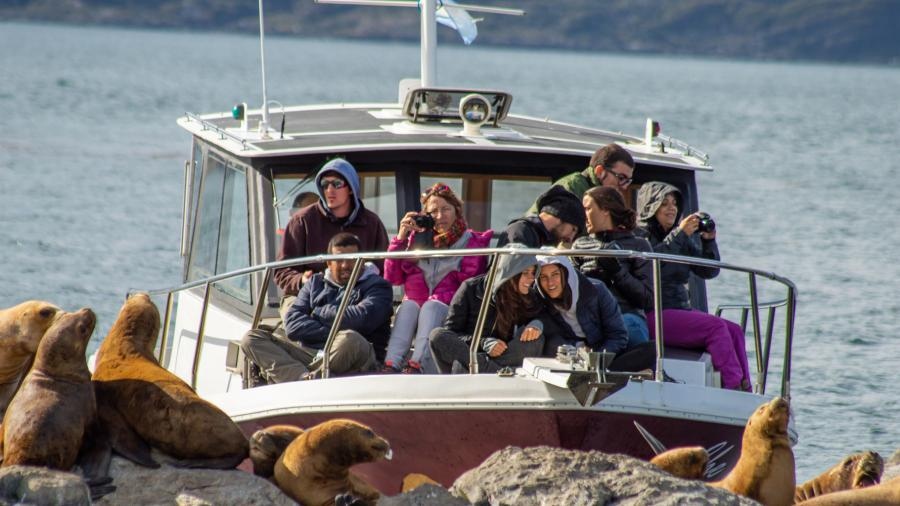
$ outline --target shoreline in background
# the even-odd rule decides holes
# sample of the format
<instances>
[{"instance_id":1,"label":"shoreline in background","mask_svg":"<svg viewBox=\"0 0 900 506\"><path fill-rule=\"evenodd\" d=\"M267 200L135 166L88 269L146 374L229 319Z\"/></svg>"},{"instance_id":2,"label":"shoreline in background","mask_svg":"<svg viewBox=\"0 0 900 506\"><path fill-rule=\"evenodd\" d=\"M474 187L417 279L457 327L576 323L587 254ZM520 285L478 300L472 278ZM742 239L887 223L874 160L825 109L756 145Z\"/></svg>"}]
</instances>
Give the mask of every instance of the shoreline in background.
<instances>
[{"instance_id":1,"label":"shoreline in background","mask_svg":"<svg viewBox=\"0 0 900 506\"><path fill-rule=\"evenodd\" d=\"M670 3L616 0L598 4L589 0L571 0L562 6L536 0L485 0L486 5L519 7L528 13L523 17L485 15L475 45L503 48L542 49L633 55L685 56L733 59L744 61L862 63L900 66L900 34L893 27L900 25L900 13L890 1L857 3L845 2L823 4L814 0L788 0L778 5L762 0L737 3L726 0L686 0ZM225 0L207 5L182 0L162 0L149 6L110 0L98 0L86 5L82 2L49 3L36 0L21 0L10 6L0 6L0 18L9 21L40 22L83 26L162 29L254 34L258 32L257 4ZM393 9L385 15L373 15L373 7L325 5L308 0L287 1L270 0L266 5L267 34L312 38L413 42L418 40L418 16L414 9ZM442 45L463 45L459 38L450 28L437 31Z\"/></svg>"}]
</instances>

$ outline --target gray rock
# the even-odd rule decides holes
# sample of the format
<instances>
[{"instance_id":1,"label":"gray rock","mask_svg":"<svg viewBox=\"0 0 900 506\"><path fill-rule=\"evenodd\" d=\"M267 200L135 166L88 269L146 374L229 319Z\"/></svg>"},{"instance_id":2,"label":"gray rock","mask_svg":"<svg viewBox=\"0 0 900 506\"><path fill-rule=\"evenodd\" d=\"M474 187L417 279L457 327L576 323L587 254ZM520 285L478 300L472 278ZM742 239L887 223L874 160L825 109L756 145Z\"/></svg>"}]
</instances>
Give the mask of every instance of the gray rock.
<instances>
[{"instance_id":1,"label":"gray rock","mask_svg":"<svg viewBox=\"0 0 900 506\"><path fill-rule=\"evenodd\" d=\"M21 466L12 466L0 469L0 504L33 505L78 506L91 504L90 494L87 486L79 475L71 473L51 470L43 467Z\"/></svg>"},{"instance_id":2,"label":"gray rock","mask_svg":"<svg viewBox=\"0 0 900 506\"><path fill-rule=\"evenodd\" d=\"M759 504L754 501L717 489L712 488L699 481L683 480L670 475L647 462L623 455L601 453L596 451L586 452L545 447L521 448L509 447L493 454L478 467L465 473L458 478L450 490L452 494L479 505L540 505L559 504L622 505L665 505L698 504L720 505Z\"/></svg>"},{"instance_id":3,"label":"gray rock","mask_svg":"<svg viewBox=\"0 0 900 506\"><path fill-rule=\"evenodd\" d=\"M379 506L469 506L470 503L460 498L451 495L449 491L439 486L430 484L426 484L410 491L396 496L388 497L382 497L377 504Z\"/></svg>"},{"instance_id":4,"label":"gray rock","mask_svg":"<svg viewBox=\"0 0 900 506\"><path fill-rule=\"evenodd\" d=\"M293 506L297 504L281 492L273 483L247 472L235 470L191 469L178 468L164 464L160 469L145 468L118 457L114 457L110 471L116 491L103 497L93 504L100 505L176 505L185 506L233 505L260 505Z\"/></svg>"}]
</instances>

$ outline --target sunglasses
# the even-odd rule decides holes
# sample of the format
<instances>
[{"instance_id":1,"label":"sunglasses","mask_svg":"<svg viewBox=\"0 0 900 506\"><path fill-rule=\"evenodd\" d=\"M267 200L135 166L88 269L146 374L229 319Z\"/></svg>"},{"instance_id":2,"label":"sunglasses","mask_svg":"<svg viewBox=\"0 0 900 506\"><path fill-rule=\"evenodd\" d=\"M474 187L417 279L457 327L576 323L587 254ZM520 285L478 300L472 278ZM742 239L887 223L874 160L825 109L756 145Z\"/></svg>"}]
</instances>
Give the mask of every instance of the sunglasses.
<instances>
[{"instance_id":1,"label":"sunglasses","mask_svg":"<svg viewBox=\"0 0 900 506\"><path fill-rule=\"evenodd\" d=\"M610 169L606 169L606 172L611 173L617 180L620 185L627 185L632 183L633 178L627 176L621 173L618 173Z\"/></svg>"},{"instance_id":2,"label":"sunglasses","mask_svg":"<svg viewBox=\"0 0 900 506\"><path fill-rule=\"evenodd\" d=\"M329 186L330 186L337 190L346 187L347 183L341 179L324 179L320 181L320 186L322 190L327 190Z\"/></svg>"}]
</instances>

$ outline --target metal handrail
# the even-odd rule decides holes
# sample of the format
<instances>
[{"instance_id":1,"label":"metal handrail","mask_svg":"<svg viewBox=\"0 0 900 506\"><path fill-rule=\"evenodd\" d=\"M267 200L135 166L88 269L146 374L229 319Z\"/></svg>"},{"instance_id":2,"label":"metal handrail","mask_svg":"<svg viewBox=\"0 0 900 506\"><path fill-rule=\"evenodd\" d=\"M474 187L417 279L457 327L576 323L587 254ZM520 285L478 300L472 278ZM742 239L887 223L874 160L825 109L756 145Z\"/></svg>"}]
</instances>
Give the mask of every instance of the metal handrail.
<instances>
[{"instance_id":1,"label":"metal handrail","mask_svg":"<svg viewBox=\"0 0 900 506\"><path fill-rule=\"evenodd\" d=\"M203 303L191 375L192 386L196 387L197 377L211 287L222 280L265 271L254 309L254 323L258 323L274 270L290 266L350 259L355 260L354 270L361 269L363 260L388 259L414 259L468 256L493 256L491 273L495 273L499 255L549 255L588 257L640 258L652 262L654 270L654 322L657 339L657 364L656 381L662 381L663 338L661 288L661 264L665 262L703 266L747 273L755 279L751 284L751 299L756 298L755 277L761 276L784 285L787 289L786 298L776 304L787 306L785 328L785 351L782 375L782 397L789 399L791 354L796 305L796 286L789 279L768 271L701 258L627 250L597 250L498 248L475 248L471 249L401 251L395 252L367 252L343 254L324 254L271 262L248 267L190 282L172 288L158 289L147 291L148 295L166 295L171 297L175 293L204 285ZM338 330L351 290L345 290L344 298L332 326L328 341L324 349L324 370L329 371L330 349L333 342L332 336ZM484 323L480 321L482 329L476 329L470 348L470 372L477 372L477 360L471 358L477 351ZM769 348L767 343L764 357L757 365L761 376L768 374L768 356ZM751 300L751 307L756 312L761 307L772 307L773 303L762 303ZM478 319L482 319L490 297L486 295ZM165 328L168 328L171 313L167 303ZM765 379L759 383L758 393L765 393ZM739 308L743 306L727 305L716 309ZM161 346L160 357L164 355L164 346ZM758 330L758 320L754 325Z\"/></svg>"}]
</instances>

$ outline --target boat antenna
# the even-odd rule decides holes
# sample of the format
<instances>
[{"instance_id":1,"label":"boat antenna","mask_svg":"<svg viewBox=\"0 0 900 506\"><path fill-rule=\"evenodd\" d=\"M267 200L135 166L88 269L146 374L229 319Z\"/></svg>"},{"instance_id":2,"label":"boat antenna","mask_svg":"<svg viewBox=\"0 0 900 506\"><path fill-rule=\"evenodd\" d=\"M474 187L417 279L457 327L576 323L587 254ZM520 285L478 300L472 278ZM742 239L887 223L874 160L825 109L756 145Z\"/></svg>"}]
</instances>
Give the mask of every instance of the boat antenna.
<instances>
[{"instance_id":1,"label":"boat antenna","mask_svg":"<svg viewBox=\"0 0 900 506\"><path fill-rule=\"evenodd\" d=\"M454 3L452 0L314 0L319 3L398 7L418 7L420 11L420 33L421 87L431 87L436 86L437 79L436 70L437 26L437 14L439 8L461 9L467 11L520 16L525 15L525 10Z\"/></svg>"},{"instance_id":2,"label":"boat antenna","mask_svg":"<svg viewBox=\"0 0 900 506\"><path fill-rule=\"evenodd\" d=\"M262 118L259 125L259 130L261 134L262 138L268 138L269 112L268 106L269 102L267 98L266 77L264 42L264 15L263 0L259 0L258 3L260 34L260 56L262 83Z\"/></svg>"}]
</instances>

